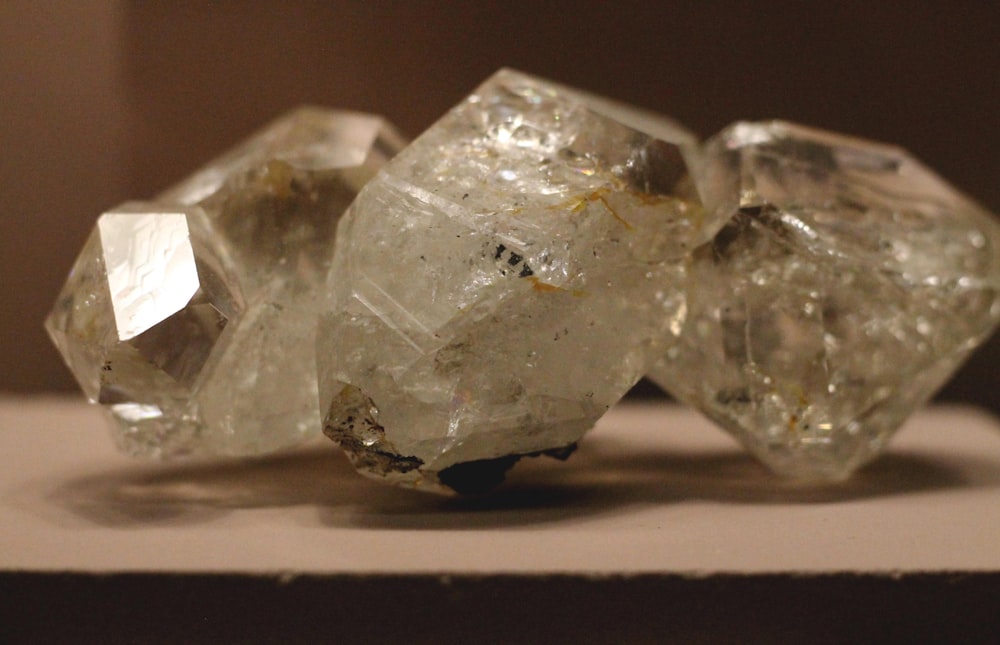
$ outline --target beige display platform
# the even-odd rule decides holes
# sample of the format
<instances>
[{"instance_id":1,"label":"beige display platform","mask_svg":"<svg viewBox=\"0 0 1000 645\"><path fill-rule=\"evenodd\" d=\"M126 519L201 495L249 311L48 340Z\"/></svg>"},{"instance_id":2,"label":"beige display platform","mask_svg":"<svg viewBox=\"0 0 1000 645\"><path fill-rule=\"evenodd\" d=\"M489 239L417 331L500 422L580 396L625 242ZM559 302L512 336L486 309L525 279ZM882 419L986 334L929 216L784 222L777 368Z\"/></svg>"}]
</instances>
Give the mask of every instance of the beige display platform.
<instances>
[{"instance_id":1,"label":"beige display platform","mask_svg":"<svg viewBox=\"0 0 1000 645\"><path fill-rule=\"evenodd\" d=\"M771 476L724 434L693 412L672 405L622 405L609 412L566 463L546 458L523 460L495 493L476 499L447 498L385 487L356 475L339 451L322 439L306 448L258 460L207 460L168 464L135 461L115 453L100 412L74 399L7 397L0 402L0 599L36 596L38 604L58 603L59 593L100 594L74 588L89 576L125 582L100 588L116 597L158 588L162 581L215 581L244 590L263 580L276 581L263 596L299 581L331 594L372 593L378 598L404 597L417 617L421 603L455 603L455 590L467 583L462 602L485 603L475 588L492 597L554 580L559 590L537 587L540 597L584 595L613 615L615 599L645 598L651 605L640 614L652 626L670 605L649 595L731 594L734 603L770 605L753 584L778 585L769 592L803 599L828 593L852 607L861 593L888 599L899 581L914 580L906 594L960 590L1000 608L1000 421L977 409L940 407L921 411L904 426L884 456L845 483L801 486ZM889 586L888 594L844 581L863 578ZM722 607L722 616L742 616L746 611ZM802 612L836 612L834 607L809 607ZM427 585L412 595L398 585ZM848 585L843 598L828 585ZM235 583L232 576L255 578L257 582ZM596 620L593 615L578 617L578 626ZM369 608L385 617L386 606Z\"/></svg>"}]
</instances>

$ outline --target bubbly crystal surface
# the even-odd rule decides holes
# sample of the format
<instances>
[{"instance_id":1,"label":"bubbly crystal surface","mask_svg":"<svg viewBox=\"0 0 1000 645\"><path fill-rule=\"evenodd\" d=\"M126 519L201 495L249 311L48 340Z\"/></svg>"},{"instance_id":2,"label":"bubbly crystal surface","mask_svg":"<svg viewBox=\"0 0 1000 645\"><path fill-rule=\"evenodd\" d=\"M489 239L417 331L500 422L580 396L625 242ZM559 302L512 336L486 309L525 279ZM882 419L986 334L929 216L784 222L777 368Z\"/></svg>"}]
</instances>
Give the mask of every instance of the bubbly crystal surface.
<instances>
[{"instance_id":1,"label":"bubbly crystal surface","mask_svg":"<svg viewBox=\"0 0 1000 645\"><path fill-rule=\"evenodd\" d=\"M332 254L337 221L360 187L404 144L394 129L378 116L302 107L284 116L156 199L156 203L136 204L102 215L45 326L90 399L103 404L117 423L116 439L127 452L156 456L191 454L262 454L320 434L314 353L316 316Z\"/></svg>"},{"instance_id":2,"label":"bubbly crystal surface","mask_svg":"<svg viewBox=\"0 0 1000 645\"><path fill-rule=\"evenodd\" d=\"M974 347L989 335L1000 319L1000 228L994 218L900 149L779 122L735 124L707 142L701 185L707 208L730 219L713 240L695 251L681 341L666 351L650 376L671 393L701 410L731 432L775 471L803 478L841 478L877 454L894 430L942 385Z\"/></svg>"},{"instance_id":3,"label":"bubbly crystal surface","mask_svg":"<svg viewBox=\"0 0 1000 645\"><path fill-rule=\"evenodd\" d=\"M510 457L572 446L636 381L685 320L683 289L688 251L712 236L687 168L697 148L692 136L669 120L505 69L492 77L393 160L362 191L340 224L330 286L331 306L321 319L317 355L325 432L345 449L362 473L407 485L434 487L510 465Z\"/></svg>"}]
</instances>

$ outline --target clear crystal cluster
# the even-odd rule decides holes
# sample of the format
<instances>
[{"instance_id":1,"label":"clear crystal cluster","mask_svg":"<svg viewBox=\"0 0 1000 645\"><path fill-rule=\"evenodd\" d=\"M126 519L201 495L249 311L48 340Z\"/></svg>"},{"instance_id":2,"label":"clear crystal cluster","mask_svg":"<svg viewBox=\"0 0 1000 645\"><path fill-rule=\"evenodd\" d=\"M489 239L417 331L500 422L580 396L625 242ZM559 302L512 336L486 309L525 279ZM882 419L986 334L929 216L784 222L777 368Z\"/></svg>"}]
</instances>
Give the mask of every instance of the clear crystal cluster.
<instances>
[{"instance_id":1,"label":"clear crystal cluster","mask_svg":"<svg viewBox=\"0 0 1000 645\"><path fill-rule=\"evenodd\" d=\"M122 449L142 455L263 454L325 432L366 476L429 490L481 491L498 482L517 458L540 454L562 457L643 374L718 422L775 471L804 479L840 479L876 455L907 416L928 399L1000 322L1000 223L900 149L779 122L735 124L703 144L669 119L514 71L502 69L407 147L392 127L376 116L309 108L292 112L151 202L126 204L100 216L45 326L89 398L109 411Z\"/></svg>"},{"instance_id":2,"label":"clear crystal cluster","mask_svg":"<svg viewBox=\"0 0 1000 645\"><path fill-rule=\"evenodd\" d=\"M331 258L337 221L360 188L403 144L398 134L378 116L304 107L279 119L258 134L149 203L130 203L101 215L46 323L47 330L88 397L104 406L115 421L117 443L128 453L165 457L188 454L254 455L285 447L320 433L314 358L315 320Z\"/></svg>"},{"instance_id":3,"label":"clear crystal cluster","mask_svg":"<svg viewBox=\"0 0 1000 645\"><path fill-rule=\"evenodd\" d=\"M695 250L690 267L687 314L679 342L668 349L649 376L672 394L704 412L733 434L773 470L800 478L841 478L877 454L896 427L943 384L975 346L989 335L1000 319L1000 229L995 219L900 149L779 122L734 124L706 143L700 185L709 209L729 220L710 242Z\"/></svg>"},{"instance_id":4,"label":"clear crystal cluster","mask_svg":"<svg viewBox=\"0 0 1000 645\"><path fill-rule=\"evenodd\" d=\"M673 122L505 69L493 76L404 150L364 188L340 223L330 284L331 306L320 322L317 357L325 432L343 447L362 473L411 486L477 489L493 484L519 455L566 451L649 369L652 359L674 342L684 322L687 263L690 251L713 235L689 172L697 147L693 137Z\"/></svg>"}]
</instances>

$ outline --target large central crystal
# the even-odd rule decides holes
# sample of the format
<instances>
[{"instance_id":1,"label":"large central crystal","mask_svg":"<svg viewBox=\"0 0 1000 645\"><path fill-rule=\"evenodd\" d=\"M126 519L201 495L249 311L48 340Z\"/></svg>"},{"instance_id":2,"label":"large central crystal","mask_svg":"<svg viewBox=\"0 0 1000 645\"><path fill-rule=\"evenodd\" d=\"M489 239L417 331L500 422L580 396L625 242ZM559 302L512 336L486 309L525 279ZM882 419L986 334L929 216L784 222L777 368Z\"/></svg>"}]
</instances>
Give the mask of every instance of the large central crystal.
<instances>
[{"instance_id":1,"label":"large central crystal","mask_svg":"<svg viewBox=\"0 0 1000 645\"><path fill-rule=\"evenodd\" d=\"M103 404L117 424L116 440L127 452L164 457L185 454L262 454L320 434L314 355L315 323L339 218L362 185L404 144L394 129L377 116L304 107L275 121L249 140L159 196L154 203L132 204L101 216L46 324L49 332L90 399Z\"/></svg>"},{"instance_id":2,"label":"large central crystal","mask_svg":"<svg viewBox=\"0 0 1000 645\"><path fill-rule=\"evenodd\" d=\"M776 471L803 478L841 478L877 454L900 423L941 386L974 347L994 329L1000 318L1000 228L994 218L899 149L784 123L739 123L706 143L702 187L709 208L731 219L710 243L696 250L691 268L687 318L678 344L668 350L650 375L667 390L705 412L731 432Z\"/></svg>"},{"instance_id":3,"label":"large central crystal","mask_svg":"<svg viewBox=\"0 0 1000 645\"><path fill-rule=\"evenodd\" d=\"M564 449L574 444L645 372L656 352L669 346L685 321L685 266L690 250L712 236L689 174L689 156L697 152L693 137L671 121L511 71L498 72L387 165L362 191L340 225L330 285L332 303L321 321L318 351L321 397L327 433L346 449L362 473L410 485L476 488L521 455Z\"/></svg>"}]
</instances>

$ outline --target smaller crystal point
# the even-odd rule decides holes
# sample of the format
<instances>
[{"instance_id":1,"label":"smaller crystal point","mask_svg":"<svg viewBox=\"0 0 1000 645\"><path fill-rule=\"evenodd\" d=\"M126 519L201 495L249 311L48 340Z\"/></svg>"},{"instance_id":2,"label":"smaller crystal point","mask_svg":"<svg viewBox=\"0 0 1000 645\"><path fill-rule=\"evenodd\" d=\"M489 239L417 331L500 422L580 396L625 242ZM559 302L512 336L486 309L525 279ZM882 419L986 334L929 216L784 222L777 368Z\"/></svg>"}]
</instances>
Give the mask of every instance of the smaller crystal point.
<instances>
[{"instance_id":1,"label":"smaller crystal point","mask_svg":"<svg viewBox=\"0 0 1000 645\"><path fill-rule=\"evenodd\" d=\"M257 455L288 447L321 434L314 352L315 327L338 220L359 189L404 143L394 128L378 116L303 107L287 114L148 204L128 204L102 216L80 256L45 326L90 400L102 404L117 424L116 441L129 453L163 457L187 454Z\"/></svg>"},{"instance_id":2,"label":"smaller crystal point","mask_svg":"<svg viewBox=\"0 0 1000 645\"><path fill-rule=\"evenodd\" d=\"M694 252L682 342L666 351L649 376L672 394L697 408L729 430L768 466L783 474L806 479L841 479L878 454L892 433L949 378L971 351L995 329L1000 319L1000 230L997 220L900 149L780 122L735 124L707 142L699 184L709 209L730 219L712 240Z\"/></svg>"},{"instance_id":3,"label":"smaller crystal point","mask_svg":"<svg viewBox=\"0 0 1000 645\"><path fill-rule=\"evenodd\" d=\"M665 331L683 320L684 265L690 249L711 237L713 222L705 217L689 173L689 162L698 152L694 137L669 120L508 69L494 75L395 158L362 191L340 224L329 289L334 303L321 319L317 354L325 432L345 449L363 474L412 487L474 490L494 481L519 456L560 451L574 444L634 384L668 342Z\"/></svg>"},{"instance_id":4,"label":"smaller crystal point","mask_svg":"<svg viewBox=\"0 0 1000 645\"><path fill-rule=\"evenodd\" d=\"M229 323L243 311L244 303L237 283L207 238L207 222L201 208L131 202L101 215L45 325L48 332L90 400L104 404L121 426L117 437L123 449L131 453L160 455L189 452L198 430L189 422L187 401L203 380L213 353L227 343Z\"/></svg>"}]
</instances>

